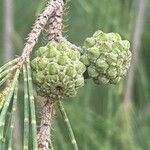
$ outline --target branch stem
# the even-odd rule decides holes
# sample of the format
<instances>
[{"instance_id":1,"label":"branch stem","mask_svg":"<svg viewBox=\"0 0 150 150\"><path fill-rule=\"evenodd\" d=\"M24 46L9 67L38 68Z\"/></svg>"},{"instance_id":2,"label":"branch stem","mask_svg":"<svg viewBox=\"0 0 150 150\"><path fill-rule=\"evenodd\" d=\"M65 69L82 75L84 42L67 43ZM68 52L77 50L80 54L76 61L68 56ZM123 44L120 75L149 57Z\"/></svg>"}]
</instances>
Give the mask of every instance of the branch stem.
<instances>
[{"instance_id":1,"label":"branch stem","mask_svg":"<svg viewBox=\"0 0 150 150\"><path fill-rule=\"evenodd\" d=\"M43 106L42 111L42 117L41 121L40 130L38 134L38 149L41 150L49 150L49 146L51 134L51 126L52 122L53 110L53 102L50 102L50 100Z\"/></svg>"},{"instance_id":2,"label":"branch stem","mask_svg":"<svg viewBox=\"0 0 150 150\"><path fill-rule=\"evenodd\" d=\"M53 12L54 12L54 0L48 0L50 1L47 6L42 13L36 20L34 24L31 32L28 36L27 41L23 50L22 55L21 55L19 60L18 63L19 68L22 68L23 66L23 65L29 57L34 47L38 40L38 38L41 32L44 28Z\"/></svg>"}]
</instances>

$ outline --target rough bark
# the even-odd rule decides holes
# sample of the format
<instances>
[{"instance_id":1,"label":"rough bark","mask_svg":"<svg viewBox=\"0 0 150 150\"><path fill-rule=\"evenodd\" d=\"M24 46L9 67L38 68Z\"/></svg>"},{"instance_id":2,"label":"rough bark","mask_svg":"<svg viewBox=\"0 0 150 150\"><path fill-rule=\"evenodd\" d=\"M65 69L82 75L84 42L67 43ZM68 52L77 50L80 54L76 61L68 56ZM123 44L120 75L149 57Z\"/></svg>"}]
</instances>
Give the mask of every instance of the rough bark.
<instances>
[{"instance_id":1,"label":"rough bark","mask_svg":"<svg viewBox=\"0 0 150 150\"><path fill-rule=\"evenodd\" d=\"M64 4L63 0L55 0L53 4L54 4L54 11L50 19L49 26L49 40L54 40L59 42L60 38L61 36L62 38L63 24L63 18L64 8Z\"/></svg>"},{"instance_id":2,"label":"rough bark","mask_svg":"<svg viewBox=\"0 0 150 150\"><path fill-rule=\"evenodd\" d=\"M43 106L42 111L42 116L41 121L40 130L38 134L38 149L41 150L49 150L49 145L51 134L50 130L51 130L52 119L53 115L53 103L49 101Z\"/></svg>"},{"instance_id":3,"label":"rough bark","mask_svg":"<svg viewBox=\"0 0 150 150\"><path fill-rule=\"evenodd\" d=\"M55 5L53 14L51 16L49 23L49 32L48 34L49 40L54 40L58 42L63 42L71 48L71 49L78 50L79 50L80 52L81 48L70 42L65 38L63 37L62 33L64 28L63 23L64 7L64 1L62 0L57 0L54 2L54 6Z\"/></svg>"}]
</instances>

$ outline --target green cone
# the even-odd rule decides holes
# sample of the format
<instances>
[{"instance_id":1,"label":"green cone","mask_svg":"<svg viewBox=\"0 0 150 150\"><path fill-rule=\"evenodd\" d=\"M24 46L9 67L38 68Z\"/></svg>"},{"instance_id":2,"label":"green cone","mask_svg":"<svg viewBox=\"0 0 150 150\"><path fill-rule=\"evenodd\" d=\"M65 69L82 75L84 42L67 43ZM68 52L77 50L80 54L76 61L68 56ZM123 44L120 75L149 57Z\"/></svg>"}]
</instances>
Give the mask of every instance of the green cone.
<instances>
[{"instance_id":1,"label":"green cone","mask_svg":"<svg viewBox=\"0 0 150 150\"><path fill-rule=\"evenodd\" d=\"M99 84L102 83L106 84L107 83L115 84L120 81L121 78L125 76L130 65L131 58L130 45L129 41L125 40L122 40L119 34L115 33L105 33L99 30L93 34L93 36L86 39L85 40L83 48L82 55L80 60L87 66L87 71L89 78L93 79L95 83Z\"/></svg>"},{"instance_id":2,"label":"green cone","mask_svg":"<svg viewBox=\"0 0 150 150\"><path fill-rule=\"evenodd\" d=\"M44 47L39 48L36 53L37 57L32 60L31 64L33 72L33 79L37 93L41 96L48 97L53 100L61 100L66 98L67 97L71 97L76 95L78 89L84 85L84 81L83 74L86 70L86 66L80 61L80 53L77 51L75 51L69 47L64 43L59 43L52 41L51 41Z\"/></svg>"}]
</instances>

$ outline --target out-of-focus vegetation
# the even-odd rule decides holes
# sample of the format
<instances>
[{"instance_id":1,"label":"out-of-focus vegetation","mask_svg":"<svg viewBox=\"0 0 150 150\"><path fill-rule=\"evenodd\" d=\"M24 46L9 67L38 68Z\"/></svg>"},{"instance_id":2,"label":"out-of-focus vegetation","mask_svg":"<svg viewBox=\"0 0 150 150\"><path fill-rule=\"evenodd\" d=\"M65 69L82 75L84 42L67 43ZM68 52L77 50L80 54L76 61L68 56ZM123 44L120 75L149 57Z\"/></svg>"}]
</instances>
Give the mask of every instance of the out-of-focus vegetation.
<instances>
[{"instance_id":1,"label":"out-of-focus vegetation","mask_svg":"<svg viewBox=\"0 0 150 150\"><path fill-rule=\"evenodd\" d=\"M80 150L148 150L150 147L150 91L150 50L149 46L150 36L150 2L147 2L145 15L144 30L142 37L140 52L134 80L133 95L132 99L128 101L128 104L124 103L123 99L125 80L116 85L94 85L92 81L88 81L84 88L80 90L76 98L74 98L65 102L65 107L73 127ZM124 0L72 0L68 4L69 8L66 12L64 19L65 25L67 26L64 33L69 40L79 45L82 45L83 41L87 36L91 36L93 32L99 29L103 30L105 32L118 32L122 37L131 41L132 44L132 40L135 24L137 11L138 1ZM44 6L46 0L41 0L40 2L37 0L14 0L14 21L15 30L13 37L14 48L13 50L16 55L20 55L24 44L26 35L30 32L31 26L36 17ZM63 122L59 116L58 111L54 119L52 137L52 141L56 150L70 150L72 149L66 129ZM4 52L3 47L3 21L4 17L3 5L3 1L0 1L0 64L2 64L5 60L3 56ZM43 44L40 40L38 45Z\"/></svg>"}]
</instances>

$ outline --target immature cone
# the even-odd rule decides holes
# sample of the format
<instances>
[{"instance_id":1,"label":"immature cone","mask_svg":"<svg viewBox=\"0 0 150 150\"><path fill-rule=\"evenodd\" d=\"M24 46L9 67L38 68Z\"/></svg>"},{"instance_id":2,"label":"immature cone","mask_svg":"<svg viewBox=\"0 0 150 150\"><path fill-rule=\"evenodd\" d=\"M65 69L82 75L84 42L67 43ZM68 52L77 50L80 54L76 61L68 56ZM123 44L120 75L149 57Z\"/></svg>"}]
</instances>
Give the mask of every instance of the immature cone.
<instances>
[{"instance_id":1,"label":"immature cone","mask_svg":"<svg viewBox=\"0 0 150 150\"><path fill-rule=\"evenodd\" d=\"M84 81L83 74L85 72L86 68L84 64L80 61L80 53L69 48L66 44L62 43L58 43L53 41L51 41L44 47L40 47L37 52L37 57L32 60L31 64L33 71L33 79L38 95L44 96L49 98L53 100L61 100L67 97L72 97L76 95L78 89L84 85Z\"/></svg>"},{"instance_id":2,"label":"immature cone","mask_svg":"<svg viewBox=\"0 0 150 150\"><path fill-rule=\"evenodd\" d=\"M107 33L107 34L99 30L97 31L96 31L92 37L88 38L85 39L81 60L87 67L87 73L89 77L93 79L95 83L99 84L102 83L106 84L107 83L116 84L123 77L127 74L127 71L130 65L131 56L130 47L130 43L126 40L122 40L119 34L115 33Z\"/></svg>"}]
</instances>

